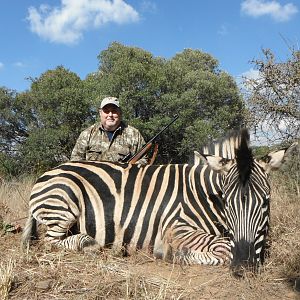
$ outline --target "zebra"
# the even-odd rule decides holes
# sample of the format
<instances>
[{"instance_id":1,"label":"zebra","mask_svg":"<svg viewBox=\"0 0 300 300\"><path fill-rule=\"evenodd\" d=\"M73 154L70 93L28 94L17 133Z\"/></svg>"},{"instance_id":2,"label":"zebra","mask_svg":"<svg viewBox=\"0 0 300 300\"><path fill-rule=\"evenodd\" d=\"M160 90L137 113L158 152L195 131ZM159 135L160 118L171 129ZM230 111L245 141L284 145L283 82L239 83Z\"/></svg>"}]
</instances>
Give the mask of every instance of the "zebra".
<instances>
[{"instance_id":1,"label":"zebra","mask_svg":"<svg viewBox=\"0 0 300 300\"><path fill-rule=\"evenodd\" d=\"M214 145L214 149L227 150L225 157L216 155L195 153L195 164L146 165L141 167L133 164L121 164L109 162L83 161L67 162L43 174L34 184L29 201L29 216L22 235L22 245L26 248L32 239L37 239L37 224L45 224L47 229L45 241L62 248L78 251L83 251L95 247L111 247L127 254L138 249L147 250L156 258L179 264L201 264L214 265L230 263L232 268L237 274L242 267L254 267L263 262L265 244L269 226L270 187L268 179L268 175L272 169L277 169L288 157L297 144L292 144L289 148L272 152L261 159L254 159L249 144L249 132L245 129Z\"/></svg>"}]
</instances>

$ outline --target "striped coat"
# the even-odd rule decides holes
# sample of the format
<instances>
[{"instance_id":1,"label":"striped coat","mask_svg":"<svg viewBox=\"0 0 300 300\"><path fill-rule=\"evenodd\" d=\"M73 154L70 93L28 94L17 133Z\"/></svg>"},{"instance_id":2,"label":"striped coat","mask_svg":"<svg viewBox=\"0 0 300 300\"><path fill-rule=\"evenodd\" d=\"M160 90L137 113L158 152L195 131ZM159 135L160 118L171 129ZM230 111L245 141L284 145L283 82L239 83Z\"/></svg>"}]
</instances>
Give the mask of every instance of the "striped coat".
<instances>
[{"instance_id":1,"label":"striped coat","mask_svg":"<svg viewBox=\"0 0 300 300\"><path fill-rule=\"evenodd\" d=\"M47 239L55 242L57 237L64 237L66 232L77 222L79 234L91 236L101 246L108 246L118 248L123 247L127 251L134 249L146 249L151 252L157 257L171 258L164 248L164 243L168 244L177 242L170 237L170 230L181 226L187 232L191 231L195 235L188 241L193 242L203 234L211 243L213 239L217 239L224 248L220 254L220 261L215 259L206 263L218 263L223 262L223 253L227 249L228 240L218 239L214 236L221 236L226 230L224 218L220 213L223 209L223 204L219 195L221 190L213 190L208 178L220 179L219 173L213 173L208 166L192 165L169 165L138 167L134 165L126 165L104 162L83 161L66 163L46 173L38 179L32 191L30 202L30 210L34 218L48 227ZM69 248L79 250L84 246L79 243L75 245L63 245ZM56 228L57 224L58 221L60 228Z\"/></svg>"},{"instance_id":2,"label":"striped coat","mask_svg":"<svg viewBox=\"0 0 300 300\"><path fill-rule=\"evenodd\" d=\"M263 260L263 250L268 230L270 190L268 180L268 174L271 169L278 168L294 146L287 149L271 153L262 160L255 160L248 146L249 133L242 131L234 140L234 158L195 153L197 160L205 161L205 165L195 164L176 164L140 167L132 165L87 161L70 162L63 164L41 176L33 187L29 204L29 218L24 230L22 242L25 246L36 234L36 221L47 226L46 240L58 246L75 250L81 250L92 245L111 247L127 252L138 249L143 249L153 253L155 257L161 258L178 263L199 264L219 264L231 260L234 265L256 264ZM217 145L228 144L228 140ZM75 224L77 234L73 233Z\"/></svg>"}]
</instances>

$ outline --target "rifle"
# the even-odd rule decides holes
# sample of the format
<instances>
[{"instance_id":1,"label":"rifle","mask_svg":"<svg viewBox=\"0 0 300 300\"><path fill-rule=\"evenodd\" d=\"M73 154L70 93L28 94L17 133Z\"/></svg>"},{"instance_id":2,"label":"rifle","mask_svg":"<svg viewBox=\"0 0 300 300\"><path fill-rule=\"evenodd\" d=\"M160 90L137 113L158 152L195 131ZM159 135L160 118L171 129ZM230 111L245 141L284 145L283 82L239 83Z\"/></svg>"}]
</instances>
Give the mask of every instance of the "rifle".
<instances>
[{"instance_id":1,"label":"rifle","mask_svg":"<svg viewBox=\"0 0 300 300\"><path fill-rule=\"evenodd\" d=\"M122 160L123 163L129 163L134 164L145 155L147 151L151 148L153 143L161 133L165 131L179 116L180 115L175 115L172 121L169 123L159 132L146 143L135 155L131 156L131 154L130 153L125 156ZM157 153L157 146L156 148L155 147ZM153 160L152 161L153 163Z\"/></svg>"}]
</instances>

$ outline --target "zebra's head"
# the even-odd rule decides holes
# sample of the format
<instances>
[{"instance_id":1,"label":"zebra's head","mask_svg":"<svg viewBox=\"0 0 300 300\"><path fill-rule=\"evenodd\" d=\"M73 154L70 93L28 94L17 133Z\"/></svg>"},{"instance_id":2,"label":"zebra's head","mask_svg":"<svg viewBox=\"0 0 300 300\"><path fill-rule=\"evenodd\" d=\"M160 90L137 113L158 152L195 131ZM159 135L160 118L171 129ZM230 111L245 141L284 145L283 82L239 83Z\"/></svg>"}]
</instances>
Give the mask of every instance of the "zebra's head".
<instances>
[{"instance_id":1,"label":"zebra's head","mask_svg":"<svg viewBox=\"0 0 300 300\"><path fill-rule=\"evenodd\" d=\"M239 145L235 152L234 158L230 158L213 155L202 154L201 159L205 161L212 169L222 174L221 184L222 196L224 203L224 214L230 239L231 249L231 265L234 275L239 276L243 276L245 270L256 271L258 266L264 261L264 252L266 239L269 227L270 195L270 186L268 177L271 170L278 169L297 144L295 143L287 149L272 152L261 159L255 159L249 146L249 135L247 131L242 131L240 136Z\"/></svg>"}]
</instances>

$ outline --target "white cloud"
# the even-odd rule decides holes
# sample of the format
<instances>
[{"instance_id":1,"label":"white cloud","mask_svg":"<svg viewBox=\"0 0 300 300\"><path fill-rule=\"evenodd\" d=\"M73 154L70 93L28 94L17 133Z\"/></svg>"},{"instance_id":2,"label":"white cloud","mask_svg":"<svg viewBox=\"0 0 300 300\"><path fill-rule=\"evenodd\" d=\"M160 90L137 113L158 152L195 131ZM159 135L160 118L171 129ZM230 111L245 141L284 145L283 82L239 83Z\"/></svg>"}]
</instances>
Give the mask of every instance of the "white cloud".
<instances>
[{"instance_id":1,"label":"white cloud","mask_svg":"<svg viewBox=\"0 0 300 300\"><path fill-rule=\"evenodd\" d=\"M288 3L284 5L282 5L276 0L271 1L263 0L244 0L241 5L241 11L246 14L254 17L258 17L266 15L270 15L274 20L281 22L288 21L292 16L298 12L298 8L293 4L292 3Z\"/></svg>"},{"instance_id":2,"label":"white cloud","mask_svg":"<svg viewBox=\"0 0 300 300\"><path fill-rule=\"evenodd\" d=\"M256 80L260 79L261 75L259 71L252 68L251 68L247 71L243 72L243 73L236 76L235 79L237 84L241 90L243 92L247 92L251 91L251 85L247 84L248 80Z\"/></svg>"},{"instance_id":3,"label":"white cloud","mask_svg":"<svg viewBox=\"0 0 300 300\"><path fill-rule=\"evenodd\" d=\"M120 24L128 22L135 22L139 20L139 14L135 9L121 0L61 0L61 7L51 7L47 5L41 5L37 10L35 7L31 7L27 10L29 14L27 18L30 23L30 27L31 31L37 34L41 37L52 42L67 44L76 44L82 37L83 31L93 28L98 28L109 22L114 22Z\"/></svg>"},{"instance_id":4,"label":"white cloud","mask_svg":"<svg viewBox=\"0 0 300 300\"><path fill-rule=\"evenodd\" d=\"M4 68L4 65L1 61L0 64L0 69Z\"/></svg>"},{"instance_id":5,"label":"white cloud","mask_svg":"<svg viewBox=\"0 0 300 300\"><path fill-rule=\"evenodd\" d=\"M241 74L241 77L249 79L259 79L260 77L260 73L259 71L252 68L249 68L251 69Z\"/></svg>"}]
</instances>

